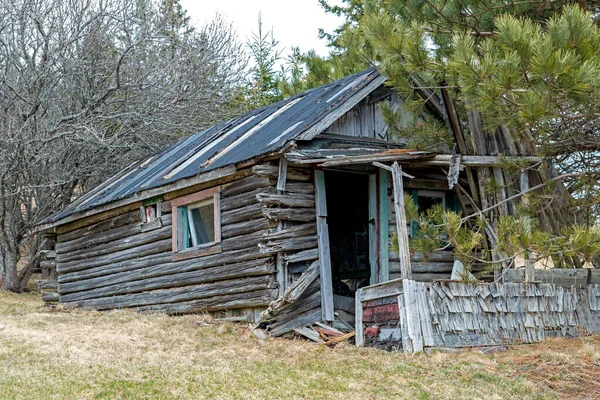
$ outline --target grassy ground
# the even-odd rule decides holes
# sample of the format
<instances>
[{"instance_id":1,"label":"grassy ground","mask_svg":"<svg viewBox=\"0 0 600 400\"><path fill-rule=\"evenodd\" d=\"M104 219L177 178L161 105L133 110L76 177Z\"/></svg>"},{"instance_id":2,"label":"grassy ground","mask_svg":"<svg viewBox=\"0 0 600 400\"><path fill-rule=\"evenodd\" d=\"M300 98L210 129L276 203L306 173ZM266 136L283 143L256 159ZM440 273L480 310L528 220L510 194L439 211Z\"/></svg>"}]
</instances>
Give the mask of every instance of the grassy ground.
<instances>
[{"instance_id":1,"label":"grassy ground","mask_svg":"<svg viewBox=\"0 0 600 400\"><path fill-rule=\"evenodd\" d=\"M80 311L51 310L42 306L39 294L20 295L0 293L0 399L34 399L203 398L321 398L325 399L432 398L540 399L555 398L600 398L600 337L568 340L550 340L541 344L515 347L506 352L487 355L474 351L457 354L438 353L412 356L344 345L331 349L301 340L282 339L259 341L244 326L229 324L214 324L205 316L169 317L157 314L140 315L125 311L103 313Z\"/></svg>"}]
</instances>

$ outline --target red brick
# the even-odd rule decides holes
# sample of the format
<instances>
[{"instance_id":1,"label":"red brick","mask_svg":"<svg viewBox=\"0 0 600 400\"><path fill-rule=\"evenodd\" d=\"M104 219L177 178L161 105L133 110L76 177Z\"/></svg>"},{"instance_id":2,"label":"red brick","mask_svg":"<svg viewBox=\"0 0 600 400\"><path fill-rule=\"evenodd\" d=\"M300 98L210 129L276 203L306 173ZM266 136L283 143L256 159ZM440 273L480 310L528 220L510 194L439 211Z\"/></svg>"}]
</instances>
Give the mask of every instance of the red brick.
<instances>
[{"instance_id":1,"label":"red brick","mask_svg":"<svg viewBox=\"0 0 600 400\"><path fill-rule=\"evenodd\" d=\"M365 336L370 337L376 337L378 336L380 331L378 327L374 326L376 327L367 327L364 332Z\"/></svg>"}]
</instances>

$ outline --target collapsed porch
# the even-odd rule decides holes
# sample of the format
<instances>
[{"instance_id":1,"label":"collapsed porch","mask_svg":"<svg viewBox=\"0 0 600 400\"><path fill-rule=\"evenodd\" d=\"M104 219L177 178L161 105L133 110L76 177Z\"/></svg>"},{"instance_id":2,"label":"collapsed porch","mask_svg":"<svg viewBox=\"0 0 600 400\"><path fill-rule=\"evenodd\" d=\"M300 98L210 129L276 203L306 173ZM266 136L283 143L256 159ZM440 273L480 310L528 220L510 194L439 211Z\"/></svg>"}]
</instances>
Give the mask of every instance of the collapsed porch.
<instances>
[{"instance_id":1,"label":"collapsed porch","mask_svg":"<svg viewBox=\"0 0 600 400\"><path fill-rule=\"evenodd\" d=\"M481 210L464 187L468 185L464 167L497 167L507 162L507 158L487 156L462 157L453 155L440 155L403 149L401 145L322 135L307 145L298 144L294 150L285 154L280 162L291 165L313 167L314 174L318 248L318 258L298 280L282 288L284 294L263 313L260 325L276 336L300 329L315 322L323 322L334 327L352 329L356 315L354 296L361 287L383 283L395 279L414 279L423 283L450 279L454 262L452 251L439 251L425 259L418 254L411 256L408 246L409 237L414 233L414 225L404 217L404 195L410 195L423 210L436 204L468 216ZM331 224L340 224L339 210L352 210L352 205L338 205L348 195L343 186L352 183L351 176L357 177L353 190L367 191L367 220L351 216L340 225L351 226L354 221L361 225L361 235L368 243L359 255L353 247L345 252L349 258L368 258L368 270L357 261L355 265L359 271L359 277L339 272L348 268L338 254L343 251L335 237L340 227ZM397 235L400 250L396 253L389 250L392 233ZM541 161L536 157L513 157L521 162L532 163ZM493 280L493 275L481 276L483 266L476 266L474 271L486 280ZM339 293L340 285L347 293ZM350 234L355 236L359 233L351 230ZM308 312L307 303L313 306ZM360 198L364 193L354 194Z\"/></svg>"}]
</instances>

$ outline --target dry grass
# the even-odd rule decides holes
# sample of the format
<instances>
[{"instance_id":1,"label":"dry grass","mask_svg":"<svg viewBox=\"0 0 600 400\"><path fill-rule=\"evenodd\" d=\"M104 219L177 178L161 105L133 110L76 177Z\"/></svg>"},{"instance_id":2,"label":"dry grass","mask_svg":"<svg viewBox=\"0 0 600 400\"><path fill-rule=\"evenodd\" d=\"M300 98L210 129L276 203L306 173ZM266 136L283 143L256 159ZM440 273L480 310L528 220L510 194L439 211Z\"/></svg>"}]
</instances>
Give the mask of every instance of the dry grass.
<instances>
[{"instance_id":1,"label":"dry grass","mask_svg":"<svg viewBox=\"0 0 600 400\"><path fill-rule=\"evenodd\" d=\"M0 399L83 398L113 399L118 398L322 398L326 399L381 398L476 398L497 399L596 398L600 397L600 338L594 337L581 340L552 340L537 345L516 347L507 352L487 355L475 351L458 354L406 355L344 345L332 349L300 340L257 340L245 327L231 324L197 324L202 316L169 317L157 314L140 315L125 311L105 313L78 311L52 311L42 306L38 294L19 295L0 293Z\"/></svg>"}]
</instances>

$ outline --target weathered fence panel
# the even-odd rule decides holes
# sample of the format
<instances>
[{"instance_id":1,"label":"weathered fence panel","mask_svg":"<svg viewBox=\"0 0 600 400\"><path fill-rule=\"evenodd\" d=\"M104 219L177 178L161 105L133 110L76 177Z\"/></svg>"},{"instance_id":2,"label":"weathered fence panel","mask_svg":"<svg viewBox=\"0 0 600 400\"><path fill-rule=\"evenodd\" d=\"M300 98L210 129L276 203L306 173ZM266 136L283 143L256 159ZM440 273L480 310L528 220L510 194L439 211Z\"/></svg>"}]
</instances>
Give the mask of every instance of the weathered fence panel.
<instances>
[{"instance_id":1,"label":"weathered fence panel","mask_svg":"<svg viewBox=\"0 0 600 400\"><path fill-rule=\"evenodd\" d=\"M383 294L377 300L388 309L392 303L398 307L397 319L373 318L372 299L362 297L372 290L368 287L362 289L356 299L357 309L362 308L363 312L357 315L357 345L379 344L391 341L397 344L400 339L402 349L406 352L417 352L427 348L446 347L492 346L507 344L536 342L552 336L574 337L600 332L600 286L595 284L565 288L551 283L520 283L466 284L458 282L423 283L405 279L386 286L386 291L378 290Z\"/></svg>"}]
</instances>

